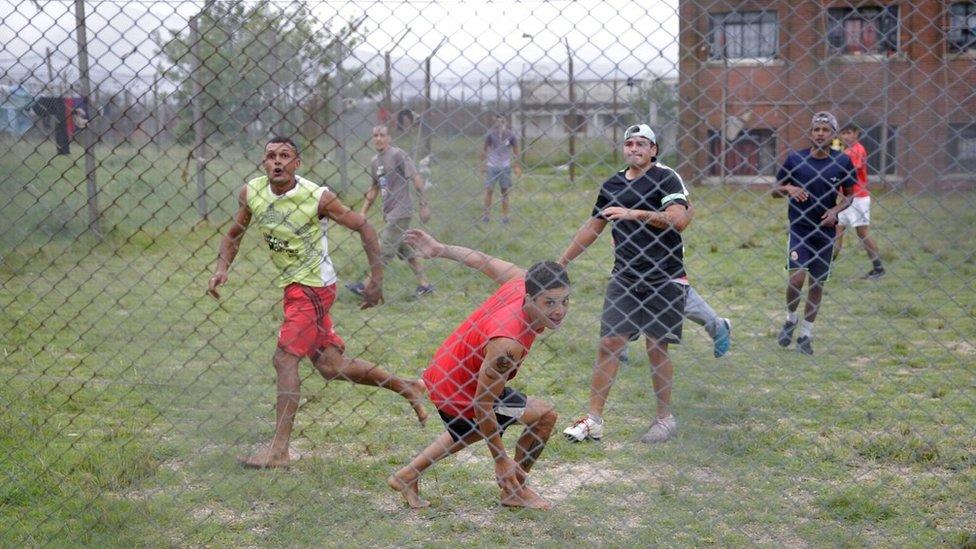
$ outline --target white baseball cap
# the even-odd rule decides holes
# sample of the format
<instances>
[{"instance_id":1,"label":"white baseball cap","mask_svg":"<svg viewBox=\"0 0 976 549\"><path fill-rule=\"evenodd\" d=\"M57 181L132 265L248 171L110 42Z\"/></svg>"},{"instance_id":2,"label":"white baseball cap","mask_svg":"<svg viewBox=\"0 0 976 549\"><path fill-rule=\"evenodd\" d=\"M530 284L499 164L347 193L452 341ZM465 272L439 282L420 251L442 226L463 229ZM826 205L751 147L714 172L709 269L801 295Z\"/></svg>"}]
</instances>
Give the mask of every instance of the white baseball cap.
<instances>
[{"instance_id":1,"label":"white baseball cap","mask_svg":"<svg viewBox=\"0 0 976 549\"><path fill-rule=\"evenodd\" d=\"M656 144L656 138L655 134L649 125L645 124L639 124L630 126L625 130L624 137L624 141L632 137L643 137Z\"/></svg>"}]
</instances>

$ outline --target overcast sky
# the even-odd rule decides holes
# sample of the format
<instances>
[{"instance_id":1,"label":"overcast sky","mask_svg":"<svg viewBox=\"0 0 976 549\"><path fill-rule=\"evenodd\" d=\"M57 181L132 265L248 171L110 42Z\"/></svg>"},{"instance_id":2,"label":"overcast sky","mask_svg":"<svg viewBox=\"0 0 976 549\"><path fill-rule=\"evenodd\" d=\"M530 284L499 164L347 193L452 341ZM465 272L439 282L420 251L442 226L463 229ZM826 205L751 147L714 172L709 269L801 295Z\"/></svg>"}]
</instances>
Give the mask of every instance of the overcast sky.
<instances>
[{"instance_id":1,"label":"overcast sky","mask_svg":"<svg viewBox=\"0 0 976 549\"><path fill-rule=\"evenodd\" d=\"M580 1L533 2L389 1L310 2L321 23L338 28L342 22L366 16L361 43L354 56L376 68L377 56L392 48L392 58L423 59L444 40L431 65L437 81L443 84L465 80L470 86L502 69L503 80L549 76L566 77L566 40L574 53L576 77L642 76L648 72L676 76L678 23L677 0L630 2L619 0L584 0ZM86 0L90 55L94 78L112 77L119 83L136 88L150 84L158 61L149 32L164 29L187 29L187 19L200 10L204 2L176 0L162 1ZM54 52L54 67L77 66L76 55L74 1L61 0L0 0L0 68L9 78L31 72L46 79L43 63L46 47ZM413 78L417 63L403 60L397 71ZM395 49L394 42L405 34Z\"/></svg>"}]
</instances>

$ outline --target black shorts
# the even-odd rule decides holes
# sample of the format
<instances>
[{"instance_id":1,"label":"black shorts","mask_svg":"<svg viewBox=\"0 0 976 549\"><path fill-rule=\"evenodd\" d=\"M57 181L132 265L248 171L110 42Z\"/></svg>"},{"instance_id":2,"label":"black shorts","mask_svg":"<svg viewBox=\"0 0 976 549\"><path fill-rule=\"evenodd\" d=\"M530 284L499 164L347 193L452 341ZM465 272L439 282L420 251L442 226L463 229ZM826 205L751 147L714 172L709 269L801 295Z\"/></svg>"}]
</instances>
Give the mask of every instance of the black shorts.
<instances>
[{"instance_id":1,"label":"black shorts","mask_svg":"<svg viewBox=\"0 0 976 549\"><path fill-rule=\"evenodd\" d=\"M527 396L507 386L495 401L493 405L497 421L503 433L511 425L518 422L527 407ZM472 432L477 430L477 420L459 416L455 417L438 410L438 412L453 440L457 442Z\"/></svg>"},{"instance_id":2,"label":"black shorts","mask_svg":"<svg viewBox=\"0 0 976 549\"><path fill-rule=\"evenodd\" d=\"M791 226L789 236L787 270L805 269L813 279L822 283L829 279L834 245L835 235L818 229L807 229Z\"/></svg>"},{"instance_id":3,"label":"black shorts","mask_svg":"<svg viewBox=\"0 0 976 549\"><path fill-rule=\"evenodd\" d=\"M665 281L655 284L629 282L612 276L607 287L601 322L600 337L613 336L626 336L632 341L637 339L641 334L664 343L680 343L683 323L687 286L674 281Z\"/></svg>"}]
</instances>

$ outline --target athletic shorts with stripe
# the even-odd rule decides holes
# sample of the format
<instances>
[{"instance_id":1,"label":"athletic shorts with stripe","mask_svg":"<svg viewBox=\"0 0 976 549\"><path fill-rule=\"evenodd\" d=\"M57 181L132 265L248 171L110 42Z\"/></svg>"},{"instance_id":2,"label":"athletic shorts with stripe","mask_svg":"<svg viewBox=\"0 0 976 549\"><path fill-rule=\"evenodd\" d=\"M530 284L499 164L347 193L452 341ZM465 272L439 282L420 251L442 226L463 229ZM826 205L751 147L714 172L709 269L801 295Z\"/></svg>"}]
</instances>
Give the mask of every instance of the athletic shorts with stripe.
<instances>
[{"instance_id":1,"label":"athletic shorts with stripe","mask_svg":"<svg viewBox=\"0 0 976 549\"><path fill-rule=\"evenodd\" d=\"M653 284L631 282L616 276L611 276L606 291L601 321L600 337L615 336L626 336L632 341L643 335L665 343L679 344L681 340L687 290L687 286L671 279Z\"/></svg>"},{"instance_id":2,"label":"athletic shorts with stripe","mask_svg":"<svg viewBox=\"0 0 976 549\"><path fill-rule=\"evenodd\" d=\"M506 386L502 393L495 401L493 405L497 422L502 432L513 424L518 422L524 413L527 406L527 397L518 391ZM444 422L450 435L455 442L462 440L465 436L477 430L477 420L466 418L462 416L452 416L442 411L437 411Z\"/></svg>"},{"instance_id":3,"label":"athletic shorts with stripe","mask_svg":"<svg viewBox=\"0 0 976 549\"><path fill-rule=\"evenodd\" d=\"M284 320L279 332L278 347L293 355L314 358L318 351L329 346L336 346L340 351L344 351L344 340L335 332L329 311L336 298L336 284L323 287L312 287L296 283L292 283L285 287L283 304Z\"/></svg>"}]
</instances>

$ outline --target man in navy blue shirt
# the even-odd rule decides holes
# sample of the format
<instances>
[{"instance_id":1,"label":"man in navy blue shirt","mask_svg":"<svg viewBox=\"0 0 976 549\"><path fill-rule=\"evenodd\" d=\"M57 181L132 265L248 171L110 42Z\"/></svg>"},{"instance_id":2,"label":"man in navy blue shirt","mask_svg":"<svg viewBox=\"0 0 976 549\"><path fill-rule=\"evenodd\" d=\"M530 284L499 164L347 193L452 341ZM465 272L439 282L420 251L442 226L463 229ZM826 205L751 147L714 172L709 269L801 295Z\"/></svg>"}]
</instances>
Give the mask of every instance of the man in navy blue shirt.
<instances>
[{"instance_id":1,"label":"man in navy blue shirt","mask_svg":"<svg viewBox=\"0 0 976 549\"><path fill-rule=\"evenodd\" d=\"M812 330L822 297L823 285L829 277L838 214L850 205L853 197L852 189L856 179L855 169L848 155L829 147L838 130L836 118L830 112L818 112L812 118L810 134L812 145L809 149L789 152L777 175L777 184L772 191L773 197L788 197L789 239L787 269L790 273L786 294L787 320L778 336L778 344L783 347L790 346L797 323L797 310L805 280L809 274L809 283L803 319L799 324L798 351L812 356ZM838 189L842 191L842 200L838 201Z\"/></svg>"}]
</instances>

